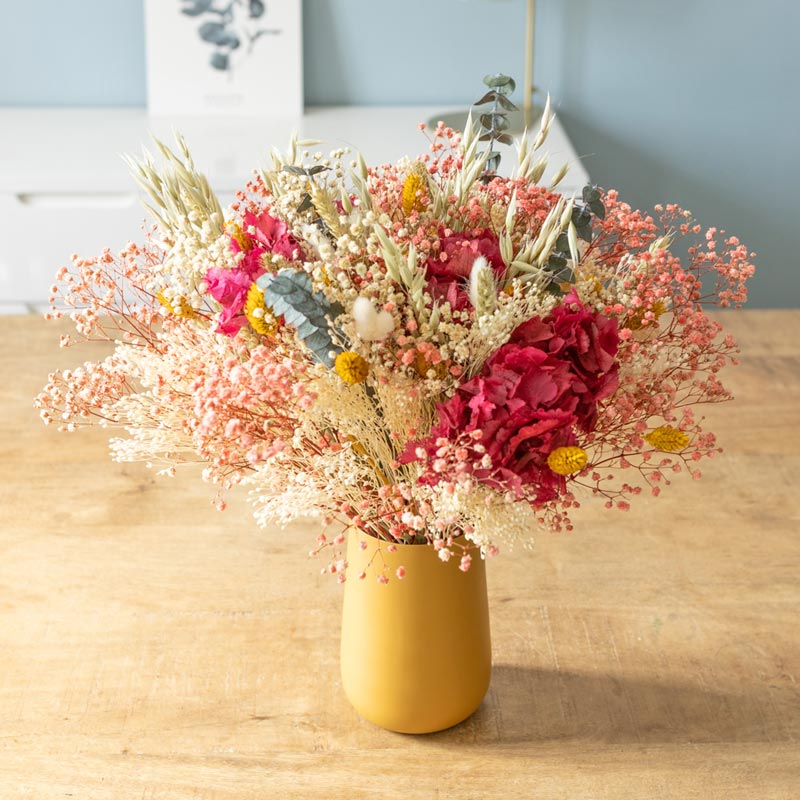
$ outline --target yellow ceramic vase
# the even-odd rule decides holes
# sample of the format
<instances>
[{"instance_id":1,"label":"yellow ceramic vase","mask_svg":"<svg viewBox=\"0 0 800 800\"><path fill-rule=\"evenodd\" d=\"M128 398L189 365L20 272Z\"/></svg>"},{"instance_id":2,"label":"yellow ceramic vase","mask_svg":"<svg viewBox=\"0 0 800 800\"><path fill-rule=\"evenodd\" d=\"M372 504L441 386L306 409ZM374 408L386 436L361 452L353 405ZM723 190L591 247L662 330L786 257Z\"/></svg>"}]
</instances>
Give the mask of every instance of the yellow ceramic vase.
<instances>
[{"instance_id":1,"label":"yellow ceramic vase","mask_svg":"<svg viewBox=\"0 0 800 800\"><path fill-rule=\"evenodd\" d=\"M476 556L466 574L459 569L460 556L443 563L430 545L397 545L397 552L387 552L388 545L358 531L350 531L348 543L348 566L344 594L341 646L341 671L344 691L355 709L366 719L382 727L404 733L427 733L445 729L462 721L478 708L489 686L491 670L491 644L484 560ZM376 578L385 563L389 584L379 584ZM400 581L395 574L398 567L405 567L405 577ZM365 580L357 579L362 570L368 571ZM367 549L361 550L360 541L366 541Z\"/></svg>"}]
</instances>

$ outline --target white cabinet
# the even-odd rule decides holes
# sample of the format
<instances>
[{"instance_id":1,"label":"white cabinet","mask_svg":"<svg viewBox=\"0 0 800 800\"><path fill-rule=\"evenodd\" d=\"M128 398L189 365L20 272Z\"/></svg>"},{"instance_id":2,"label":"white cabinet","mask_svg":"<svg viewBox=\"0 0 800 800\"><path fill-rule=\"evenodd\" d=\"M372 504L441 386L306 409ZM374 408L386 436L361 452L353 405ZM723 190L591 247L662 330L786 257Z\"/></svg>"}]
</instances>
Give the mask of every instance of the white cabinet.
<instances>
[{"instance_id":1,"label":"white cabinet","mask_svg":"<svg viewBox=\"0 0 800 800\"><path fill-rule=\"evenodd\" d=\"M192 118L174 119L150 118L141 109L0 109L0 306L45 303L57 268L67 263L72 252L91 257L107 247L117 251L129 240L141 240L147 212L140 206L137 188L120 155L137 154L150 142L150 131L169 144L173 141L172 130L183 132L200 170L206 173L225 205L246 182L256 166L267 164L271 148L285 149L293 130L302 138L323 139L325 151L344 145L361 150L368 163L380 163L427 151L428 142L416 125L434 115L437 109L414 107L328 107L308 109L302 118L265 120L240 119L214 120ZM577 191L589 180L557 120L545 147L552 157L544 180L566 161L572 165L568 176L559 188L566 193Z\"/></svg>"}]
</instances>

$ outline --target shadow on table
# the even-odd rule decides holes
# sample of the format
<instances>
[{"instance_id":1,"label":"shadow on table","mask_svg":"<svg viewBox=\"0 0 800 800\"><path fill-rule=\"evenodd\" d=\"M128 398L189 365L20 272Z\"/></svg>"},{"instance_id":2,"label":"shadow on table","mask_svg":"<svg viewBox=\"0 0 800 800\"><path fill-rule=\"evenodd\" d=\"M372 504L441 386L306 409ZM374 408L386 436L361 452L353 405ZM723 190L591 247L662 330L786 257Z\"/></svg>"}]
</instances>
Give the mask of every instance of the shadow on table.
<instances>
[{"instance_id":1,"label":"shadow on table","mask_svg":"<svg viewBox=\"0 0 800 800\"><path fill-rule=\"evenodd\" d=\"M494 666L490 690L482 705L472 717L454 728L435 735L443 740L452 737L463 743L544 743L567 740L589 740L611 743L771 742L794 741L800 734L800 693L792 687L763 685L743 688L740 693L723 691L711 686L675 683L603 674L583 674L501 665Z\"/></svg>"}]
</instances>

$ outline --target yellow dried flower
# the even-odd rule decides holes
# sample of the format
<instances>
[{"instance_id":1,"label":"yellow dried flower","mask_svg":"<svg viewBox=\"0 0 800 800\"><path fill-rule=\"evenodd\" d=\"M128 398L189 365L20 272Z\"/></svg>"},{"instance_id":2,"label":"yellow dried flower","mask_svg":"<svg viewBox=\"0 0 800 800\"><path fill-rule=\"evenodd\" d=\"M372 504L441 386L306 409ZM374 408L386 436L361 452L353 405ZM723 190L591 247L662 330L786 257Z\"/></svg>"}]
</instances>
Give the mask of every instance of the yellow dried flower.
<instances>
[{"instance_id":1,"label":"yellow dried flower","mask_svg":"<svg viewBox=\"0 0 800 800\"><path fill-rule=\"evenodd\" d=\"M264 335L271 335L275 333L278 328L278 322L274 317L272 313L272 309L265 305L263 292L254 281L249 288L244 308L245 315L252 328L258 333Z\"/></svg>"},{"instance_id":2,"label":"yellow dried flower","mask_svg":"<svg viewBox=\"0 0 800 800\"><path fill-rule=\"evenodd\" d=\"M428 361L422 352L417 351L414 364L417 374L423 378L427 378L429 370L433 370L436 378L441 379L445 378L448 372L447 364L443 361L433 364Z\"/></svg>"},{"instance_id":3,"label":"yellow dried flower","mask_svg":"<svg viewBox=\"0 0 800 800\"><path fill-rule=\"evenodd\" d=\"M344 351L337 356L334 367L335 371L346 383L353 384L364 382L369 374L369 365L367 361L357 353L350 351Z\"/></svg>"},{"instance_id":4,"label":"yellow dried flower","mask_svg":"<svg viewBox=\"0 0 800 800\"><path fill-rule=\"evenodd\" d=\"M500 203L493 203L490 209L490 216L493 228L497 231L502 231L505 227L505 223L508 210L507 206Z\"/></svg>"},{"instance_id":5,"label":"yellow dried flower","mask_svg":"<svg viewBox=\"0 0 800 800\"><path fill-rule=\"evenodd\" d=\"M165 296L160 290L155 297L163 307L170 313L178 317L193 318L196 313L194 309L183 296L179 297L178 307L174 306Z\"/></svg>"},{"instance_id":6,"label":"yellow dried flower","mask_svg":"<svg viewBox=\"0 0 800 800\"><path fill-rule=\"evenodd\" d=\"M549 468L558 475L566 476L581 471L586 465L588 461L587 453L581 448L576 446L567 446L557 448L548 455L547 462Z\"/></svg>"},{"instance_id":7,"label":"yellow dried flower","mask_svg":"<svg viewBox=\"0 0 800 800\"><path fill-rule=\"evenodd\" d=\"M667 425L658 427L644 436L644 438L650 445L659 450L669 452L676 452L682 450L688 446L690 439L688 435L684 432Z\"/></svg>"},{"instance_id":8,"label":"yellow dried flower","mask_svg":"<svg viewBox=\"0 0 800 800\"><path fill-rule=\"evenodd\" d=\"M374 470L382 485L389 485L389 481L384 473L380 469L374 459L370 457L367 451L362 444L358 442L353 436L347 436L348 441L350 441L352 451L364 459L370 466Z\"/></svg>"},{"instance_id":9,"label":"yellow dried flower","mask_svg":"<svg viewBox=\"0 0 800 800\"><path fill-rule=\"evenodd\" d=\"M421 162L416 162L404 182L402 193L402 204L404 214L409 215L413 210L422 211L425 207L423 200L427 194L427 172L424 166Z\"/></svg>"},{"instance_id":10,"label":"yellow dried flower","mask_svg":"<svg viewBox=\"0 0 800 800\"><path fill-rule=\"evenodd\" d=\"M654 303L651 309L640 308L623 323L623 326L633 330L638 330L643 326L644 316L647 310L651 310L656 320L667 310L666 304L659 300Z\"/></svg>"},{"instance_id":11,"label":"yellow dried flower","mask_svg":"<svg viewBox=\"0 0 800 800\"><path fill-rule=\"evenodd\" d=\"M252 239L247 235L240 225L236 223L228 223L226 227L228 233L238 244L242 252L249 252L253 247Z\"/></svg>"}]
</instances>

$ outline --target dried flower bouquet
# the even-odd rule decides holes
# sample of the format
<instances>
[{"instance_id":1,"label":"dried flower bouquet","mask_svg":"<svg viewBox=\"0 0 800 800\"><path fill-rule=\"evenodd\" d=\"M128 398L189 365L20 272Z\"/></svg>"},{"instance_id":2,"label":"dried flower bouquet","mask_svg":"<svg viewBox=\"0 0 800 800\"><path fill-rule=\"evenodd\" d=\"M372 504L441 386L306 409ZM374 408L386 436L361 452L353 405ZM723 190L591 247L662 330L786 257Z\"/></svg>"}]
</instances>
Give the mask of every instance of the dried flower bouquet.
<instances>
[{"instance_id":1,"label":"dried flower bouquet","mask_svg":"<svg viewBox=\"0 0 800 800\"><path fill-rule=\"evenodd\" d=\"M745 300L752 255L738 240L712 228L705 232L678 206L657 207L655 217L633 210L613 191L587 186L580 199L561 195L555 184L540 185L547 161L540 153L553 117L547 108L537 137L522 137L511 177L498 176L496 144L509 141L501 120L506 94L499 83L483 99L493 110L461 133L439 126L426 155L372 168L340 148L327 155L310 150L319 143L297 142L254 177L230 208L223 210L181 139L176 153L159 143L161 166L148 155L130 165L148 195L155 224L144 242L88 259L74 257L52 289L52 317L70 311L80 340L115 342L109 357L52 375L37 401L43 419L69 431L92 422L122 430L110 445L117 461L143 460L171 476L181 465L202 462L204 478L223 491L239 483L249 488L258 523L286 523L300 515L317 514L326 522L314 550L331 547L328 570L344 578L343 533L330 525L355 526L384 541L433 544L442 560L457 557L465 571L473 558L496 554L499 543L530 542L537 528L570 529L569 513L581 494L601 496L608 508L625 509L642 490L655 496L682 469L698 478L697 462L718 452L713 434L703 429L694 407L730 398L717 373L737 354L735 342L704 311L709 306L736 306ZM672 251L683 236L694 240L683 259Z\"/></svg>"}]
</instances>

